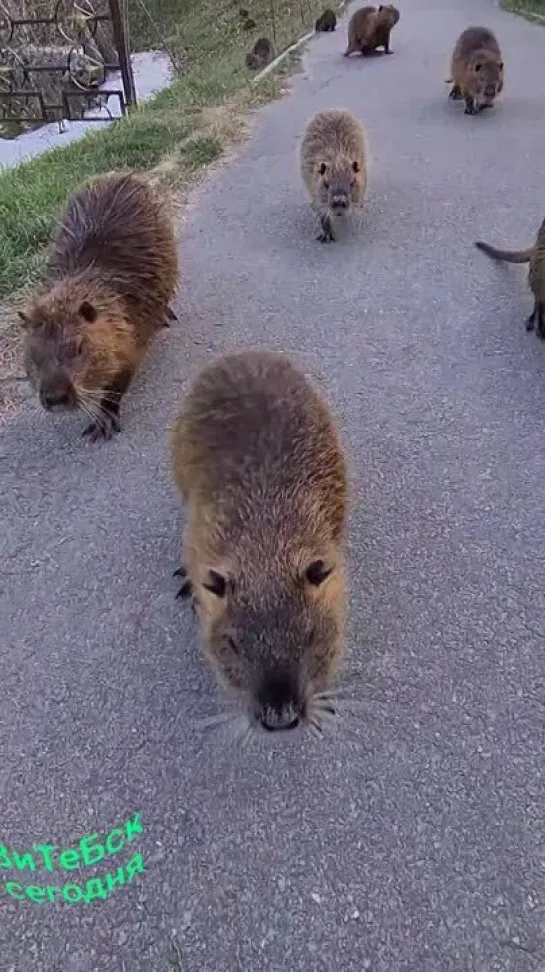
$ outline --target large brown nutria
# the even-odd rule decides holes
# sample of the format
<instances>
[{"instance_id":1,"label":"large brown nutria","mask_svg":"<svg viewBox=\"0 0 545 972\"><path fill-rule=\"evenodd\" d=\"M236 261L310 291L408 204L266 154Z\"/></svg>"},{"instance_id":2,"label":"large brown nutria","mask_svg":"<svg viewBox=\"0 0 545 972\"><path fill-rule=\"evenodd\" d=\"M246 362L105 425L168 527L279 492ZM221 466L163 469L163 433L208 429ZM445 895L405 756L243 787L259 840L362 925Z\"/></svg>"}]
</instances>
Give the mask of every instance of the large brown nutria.
<instances>
[{"instance_id":1,"label":"large brown nutria","mask_svg":"<svg viewBox=\"0 0 545 972\"><path fill-rule=\"evenodd\" d=\"M329 691L341 660L347 607L346 580L346 530L348 483L342 447L328 406L289 359L280 354L258 349L229 354L204 368L185 399L170 436L174 478L183 498L186 514L182 564L176 574L186 579L178 595L191 596L200 620L205 655L215 669L220 685L239 694L250 723L270 730L294 728L298 724L320 730L321 717L331 704Z\"/></svg>"},{"instance_id":2,"label":"large brown nutria","mask_svg":"<svg viewBox=\"0 0 545 972\"><path fill-rule=\"evenodd\" d=\"M251 70L260 70L272 62L275 56L275 50L271 41L267 38L261 37L256 42L251 52L246 55L246 67Z\"/></svg>"},{"instance_id":3,"label":"large brown nutria","mask_svg":"<svg viewBox=\"0 0 545 972\"><path fill-rule=\"evenodd\" d=\"M496 98L502 92L504 81L504 66L501 52L496 36L486 27L469 27L460 36L455 45L452 57L451 71L453 86L449 94L452 100L465 100L465 114L475 115L483 109L492 106Z\"/></svg>"},{"instance_id":4,"label":"large brown nutria","mask_svg":"<svg viewBox=\"0 0 545 972\"><path fill-rule=\"evenodd\" d=\"M334 32L336 28L336 24L337 20L335 12L329 8L326 8L317 20L315 26L315 30L318 32Z\"/></svg>"},{"instance_id":5,"label":"large brown nutria","mask_svg":"<svg viewBox=\"0 0 545 972\"><path fill-rule=\"evenodd\" d=\"M318 237L319 242L334 241L333 224L334 217L347 215L353 207L363 200L367 186L367 156L365 139L362 124L346 109L334 109L318 113L307 126L300 149L300 162L302 178L310 197L312 206L320 220L321 231Z\"/></svg>"},{"instance_id":6,"label":"large brown nutria","mask_svg":"<svg viewBox=\"0 0 545 972\"><path fill-rule=\"evenodd\" d=\"M400 12L394 5L390 5L368 6L355 11L349 22L348 29L348 44L344 56L348 56L357 51L364 55L372 54L378 47L383 47L385 55L393 53L390 48L390 33L400 18Z\"/></svg>"},{"instance_id":7,"label":"large brown nutria","mask_svg":"<svg viewBox=\"0 0 545 972\"><path fill-rule=\"evenodd\" d=\"M25 360L28 377L39 396L42 406L49 411L84 411L92 421L83 434L93 441L109 439L119 428L119 405L156 332L176 317L169 306L176 289L178 270L174 228L165 200L143 177L133 174L107 173L84 184L70 197L47 263L45 283L30 306L20 314L25 332Z\"/></svg>"},{"instance_id":8,"label":"large brown nutria","mask_svg":"<svg viewBox=\"0 0 545 972\"><path fill-rule=\"evenodd\" d=\"M529 332L535 329L537 335L541 340L545 340L545 218L540 227L534 244L526 250L520 251L509 251L501 250L481 241L476 242L476 247L494 259L501 261L520 264L529 262L528 280L530 288L534 297L534 309L527 320L526 329Z\"/></svg>"}]
</instances>

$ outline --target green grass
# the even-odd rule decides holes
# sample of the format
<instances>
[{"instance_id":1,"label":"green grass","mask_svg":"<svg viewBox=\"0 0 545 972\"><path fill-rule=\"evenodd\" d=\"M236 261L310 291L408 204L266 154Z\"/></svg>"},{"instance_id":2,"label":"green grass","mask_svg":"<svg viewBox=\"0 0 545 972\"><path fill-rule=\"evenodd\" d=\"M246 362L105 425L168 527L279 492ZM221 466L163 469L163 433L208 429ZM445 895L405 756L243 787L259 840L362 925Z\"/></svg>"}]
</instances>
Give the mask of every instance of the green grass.
<instances>
[{"instance_id":1,"label":"green grass","mask_svg":"<svg viewBox=\"0 0 545 972\"><path fill-rule=\"evenodd\" d=\"M243 58L260 34L272 37L271 0L172 0L134 0L129 5L131 12L130 36L133 50L168 49L179 72L174 84L109 129L91 133L79 141L44 154L16 168L0 171L0 298L34 280L42 265L44 250L67 197L85 178L113 169L150 170L168 156L174 159L183 181L222 155L225 136L220 124L210 125L207 109L217 107L232 112L232 97L238 92L239 111L277 92L274 80L263 82L258 91L251 86ZM279 52L311 28L324 3L320 0L274 0L276 45ZM255 31L243 31L239 7L246 6L257 25Z\"/></svg>"},{"instance_id":2,"label":"green grass","mask_svg":"<svg viewBox=\"0 0 545 972\"><path fill-rule=\"evenodd\" d=\"M545 20L545 0L502 0L501 4L505 9L525 16L529 19L541 20Z\"/></svg>"}]
</instances>

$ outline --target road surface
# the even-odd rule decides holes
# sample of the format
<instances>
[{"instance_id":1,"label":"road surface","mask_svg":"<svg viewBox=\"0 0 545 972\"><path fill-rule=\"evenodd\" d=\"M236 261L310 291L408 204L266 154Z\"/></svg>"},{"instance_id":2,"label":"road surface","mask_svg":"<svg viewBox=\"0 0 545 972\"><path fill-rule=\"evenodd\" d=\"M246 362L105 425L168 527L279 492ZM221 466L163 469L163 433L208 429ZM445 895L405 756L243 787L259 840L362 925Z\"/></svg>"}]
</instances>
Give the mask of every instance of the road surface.
<instances>
[{"instance_id":1,"label":"road surface","mask_svg":"<svg viewBox=\"0 0 545 972\"><path fill-rule=\"evenodd\" d=\"M87 835L111 833L112 855L90 867L63 871L57 853L53 870L3 870L0 900L0 963L4 972L167 972L169 938L177 944L182 972L542 972L545 968L545 347L523 327L532 304L522 268L496 266L471 246L477 237L515 246L529 243L542 216L545 143L545 32L483 0L404 0L391 57L344 60L346 25L311 42L292 94L258 112L251 140L233 163L218 170L198 194L181 238L183 324L164 335L123 408L124 434L100 448L79 439L80 423L43 416L28 403L3 434L3 592L1 663L0 840L23 856L37 843L72 849ZM203 363L224 350L257 344L289 351L327 394L343 432L352 478L350 652L342 679L351 700L334 735L322 741L236 750L225 729L205 722L222 708L214 683L201 658L190 611L174 599L182 515L168 470L167 433L183 389ZM306 123L317 110L340 105L356 111L367 127L373 159L364 223L333 246L319 246L297 173L297 147ZM473 21L496 29L506 56L506 87L502 106L476 119L446 99L450 50L459 32ZM20 900L26 887L85 887L49 901L16 900L4 891L7 880ZM92 898L87 882L113 875L112 895ZM117 832L130 818L135 825L128 842ZM100 855L92 835L86 845L92 861Z\"/></svg>"}]
</instances>

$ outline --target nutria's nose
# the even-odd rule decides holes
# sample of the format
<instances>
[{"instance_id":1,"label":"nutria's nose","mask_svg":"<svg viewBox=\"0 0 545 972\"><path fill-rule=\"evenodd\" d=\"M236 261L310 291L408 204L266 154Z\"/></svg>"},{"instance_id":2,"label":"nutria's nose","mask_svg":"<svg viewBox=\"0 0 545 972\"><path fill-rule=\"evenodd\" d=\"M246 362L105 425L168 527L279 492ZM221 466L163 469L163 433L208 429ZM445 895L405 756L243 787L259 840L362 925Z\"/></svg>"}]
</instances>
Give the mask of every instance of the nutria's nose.
<instances>
[{"instance_id":1,"label":"nutria's nose","mask_svg":"<svg viewBox=\"0 0 545 972\"><path fill-rule=\"evenodd\" d=\"M40 398L42 406L47 410L51 410L56 407L61 407L69 405L71 400L70 391L68 387L58 389L54 388L50 389L42 389L40 392Z\"/></svg>"}]
</instances>

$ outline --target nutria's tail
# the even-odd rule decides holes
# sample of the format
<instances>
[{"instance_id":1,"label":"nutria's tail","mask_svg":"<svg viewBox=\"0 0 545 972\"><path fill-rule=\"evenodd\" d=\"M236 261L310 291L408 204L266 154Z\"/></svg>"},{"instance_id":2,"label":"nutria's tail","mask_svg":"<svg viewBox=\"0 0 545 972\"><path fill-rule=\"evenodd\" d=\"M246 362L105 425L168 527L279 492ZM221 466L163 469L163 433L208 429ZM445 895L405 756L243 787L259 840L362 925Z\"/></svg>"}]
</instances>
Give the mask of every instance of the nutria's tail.
<instances>
[{"instance_id":1,"label":"nutria's tail","mask_svg":"<svg viewBox=\"0 0 545 972\"><path fill-rule=\"evenodd\" d=\"M534 247L521 251L508 251L500 250L484 242L478 241L474 244L478 249L495 259L507 262L520 264L530 262Z\"/></svg>"}]
</instances>

